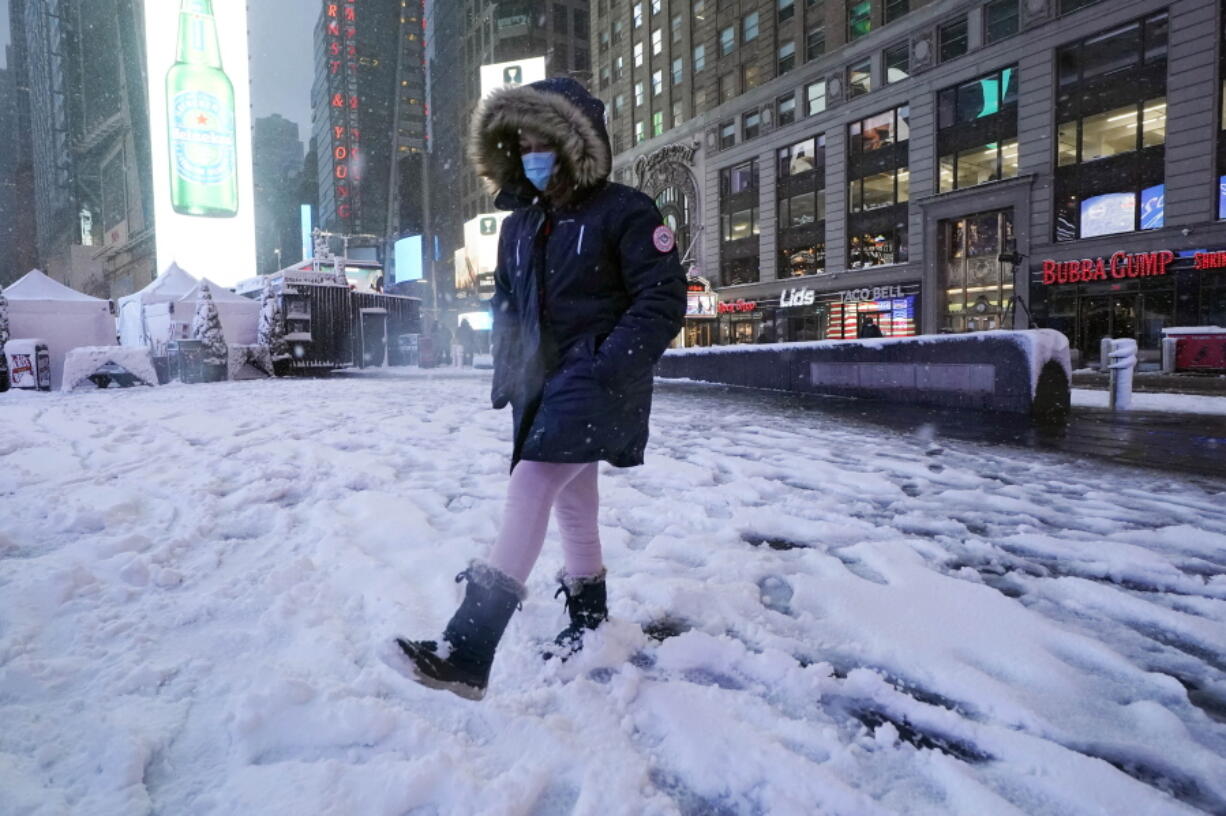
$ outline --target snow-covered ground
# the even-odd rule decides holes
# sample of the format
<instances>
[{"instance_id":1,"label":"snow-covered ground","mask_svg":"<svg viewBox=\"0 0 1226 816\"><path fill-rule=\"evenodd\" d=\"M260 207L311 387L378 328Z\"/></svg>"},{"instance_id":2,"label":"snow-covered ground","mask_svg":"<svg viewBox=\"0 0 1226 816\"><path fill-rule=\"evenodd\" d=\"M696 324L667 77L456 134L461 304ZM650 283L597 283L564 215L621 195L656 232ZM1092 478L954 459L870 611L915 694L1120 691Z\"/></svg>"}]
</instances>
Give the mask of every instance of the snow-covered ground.
<instances>
[{"instance_id":1,"label":"snow-covered ground","mask_svg":"<svg viewBox=\"0 0 1226 816\"><path fill-rule=\"evenodd\" d=\"M659 391L647 467L601 472L612 619L569 664L542 663L535 646L562 626L551 578L561 561L553 534L500 650L487 700L477 704L410 684L381 660L392 634L436 635L456 604L455 573L493 540L506 479L509 415L488 409L488 372L383 375L0 397L0 813L9 814L346 814L938 814L954 816L1226 813L1226 483L1079 461L1065 455L912 436L718 389L666 386Z\"/></svg>"}]
</instances>

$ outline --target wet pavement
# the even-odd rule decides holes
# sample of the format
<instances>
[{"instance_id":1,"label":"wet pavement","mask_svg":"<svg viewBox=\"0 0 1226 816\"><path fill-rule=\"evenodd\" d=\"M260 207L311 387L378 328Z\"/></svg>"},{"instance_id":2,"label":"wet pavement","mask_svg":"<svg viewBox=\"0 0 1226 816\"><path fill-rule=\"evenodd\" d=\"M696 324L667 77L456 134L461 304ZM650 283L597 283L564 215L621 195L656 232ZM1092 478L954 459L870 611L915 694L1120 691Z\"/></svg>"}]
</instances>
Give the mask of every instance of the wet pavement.
<instances>
[{"instance_id":1,"label":"wet pavement","mask_svg":"<svg viewBox=\"0 0 1226 816\"><path fill-rule=\"evenodd\" d=\"M1128 465L1182 472L1215 478L1226 478L1226 416L1144 411L1113 412L1107 409L1074 407L1064 423L1041 423L1024 416L823 396L763 391L714 384L656 381L660 393L700 392L709 395L721 393L738 400L747 400L775 410L802 409L897 432L1049 451Z\"/></svg>"}]
</instances>

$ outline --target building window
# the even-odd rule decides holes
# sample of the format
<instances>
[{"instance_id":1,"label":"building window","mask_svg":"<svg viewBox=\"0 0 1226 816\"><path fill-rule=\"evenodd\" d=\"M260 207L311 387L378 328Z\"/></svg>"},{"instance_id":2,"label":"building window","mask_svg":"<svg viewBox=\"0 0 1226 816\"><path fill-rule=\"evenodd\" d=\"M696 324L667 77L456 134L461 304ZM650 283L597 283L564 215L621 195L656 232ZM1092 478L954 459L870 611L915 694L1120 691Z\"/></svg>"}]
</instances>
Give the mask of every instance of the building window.
<instances>
[{"instance_id":1,"label":"building window","mask_svg":"<svg viewBox=\"0 0 1226 816\"><path fill-rule=\"evenodd\" d=\"M700 44L694 47L693 52L693 71L698 72L705 68L705 45Z\"/></svg>"},{"instance_id":2,"label":"building window","mask_svg":"<svg viewBox=\"0 0 1226 816\"><path fill-rule=\"evenodd\" d=\"M640 81L634 84L634 91L635 107L644 105L644 88L643 83Z\"/></svg>"},{"instance_id":3,"label":"building window","mask_svg":"<svg viewBox=\"0 0 1226 816\"><path fill-rule=\"evenodd\" d=\"M777 150L777 180L799 177L808 178L807 174L811 172L820 172L824 178L826 141L824 134L802 140ZM816 186L824 188L824 182Z\"/></svg>"},{"instance_id":4,"label":"building window","mask_svg":"<svg viewBox=\"0 0 1226 816\"><path fill-rule=\"evenodd\" d=\"M742 120L742 131L743 139L747 140L755 138L760 135L761 125L761 114L757 110L743 114Z\"/></svg>"},{"instance_id":5,"label":"building window","mask_svg":"<svg viewBox=\"0 0 1226 816\"><path fill-rule=\"evenodd\" d=\"M734 121L727 121L720 125L719 145L721 150L731 148L736 144L736 127Z\"/></svg>"},{"instance_id":6,"label":"building window","mask_svg":"<svg viewBox=\"0 0 1226 816\"><path fill-rule=\"evenodd\" d=\"M883 54L884 68L884 78L885 84L895 83L910 77L909 60L910 47L908 42L902 42L885 49Z\"/></svg>"},{"instance_id":7,"label":"building window","mask_svg":"<svg viewBox=\"0 0 1226 816\"><path fill-rule=\"evenodd\" d=\"M588 12L584 10L575 10L573 17L573 31L576 38L583 40L588 40L590 33L588 19Z\"/></svg>"},{"instance_id":8,"label":"building window","mask_svg":"<svg viewBox=\"0 0 1226 816\"><path fill-rule=\"evenodd\" d=\"M640 2L633 5L632 14L633 27L637 29L643 25L643 4Z\"/></svg>"},{"instance_id":9,"label":"building window","mask_svg":"<svg viewBox=\"0 0 1226 816\"><path fill-rule=\"evenodd\" d=\"M671 42L676 43L681 42L683 37L682 24L682 17L679 13L672 18L670 27L671 35Z\"/></svg>"},{"instance_id":10,"label":"building window","mask_svg":"<svg viewBox=\"0 0 1226 816\"><path fill-rule=\"evenodd\" d=\"M1057 52L1060 85L1055 108L1055 241L1062 241L1164 227L1167 54L1167 19L1164 13L1090 37Z\"/></svg>"},{"instance_id":11,"label":"building window","mask_svg":"<svg viewBox=\"0 0 1226 816\"><path fill-rule=\"evenodd\" d=\"M707 98L707 87L694 89L693 94L693 109L694 115L698 115L704 112L708 109Z\"/></svg>"},{"instance_id":12,"label":"building window","mask_svg":"<svg viewBox=\"0 0 1226 816\"><path fill-rule=\"evenodd\" d=\"M561 4L555 3L553 7L554 21L554 31L565 35L568 31L568 9Z\"/></svg>"},{"instance_id":13,"label":"building window","mask_svg":"<svg viewBox=\"0 0 1226 816\"><path fill-rule=\"evenodd\" d=\"M706 4L705 0L693 0L692 7L692 14L699 19L703 19L706 9Z\"/></svg>"},{"instance_id":14,"label":"building window","mask_svg":"<svg viewBox=\"0 0 1226 816\"><path fill-rule=\"evenodd\" d=\"M1168 20L1164 13L1095 36L1061 49L1056 53L1060 86L1064 86L1086 81L1098 77L1104 78L1130 71L1142 66L1160 63L1165 64L1168 41Z\"/></svg>"},{"instance_id":15,"label":"building window","mask_svg":"<svg viewBox=\"0 0 1226 816\"><path fill-rule=\"evenodd\" d=\"M791 124L796 121L796 98L794 93L779 97L776 101L776 118L777 126L782 127Z\"/></svg>"},{"instance_id":16,"label":"building window","mask_svg":"<svg viewBox=\"0 0 1226 816\"><path fill-rule=\"evenodd\" d=\"M795 67L795 41L789 41L780 46L778 53L777 73L781 75L791 70Z\"/></svg>"},{"instance_id":17,"label":"building window","mask_svg":"<svg viewBox=\"0 0 1226 816\"><path fill-rule=\"evenodd\" d=\"M642 67L644 64L644 44L640 42L634 44L633 51L633 63L634 67Z\"/></svg>"},{"instance_id":18,"label":"building window","mask_svg":"<svg viewBox=\"0 0 1226 816\"><path fill-rule=\"evenodd\" d=\"M871 4L869 0L847 0L846 9L847 28L848 32L847 37L848 42L852 42L868 34L872 30L871 13Z\"/></svg>"},{"instance_id":19,"label":"building window","mask_svg":"<svg viewBox=\"0 0 1226 816\"><path fill-rule=\"evenodd\" d=\"M652 45L652 54L657 55L661 54L663 49L662 40L662 30L658 28L653 30L651 39Z\"/></svg>"},{"instance_id":20,"label":"building window","mask_svg":"<svg viewBox=\"0 0 1226 816\"><path fill-rule=\"evenodd\" d=\"M680 84L683 79L683 62L681 57L676 57L672 63L672 80L674 84Z\"/></svg>"},{"instance_id":21,"label":"building window","mask_svg":"<svg viewBox=\"0 0 1226 816\"><path fill-rule=\"evenodd\" d=\"M810 26L806 34L806 52L805 57L806 61L812 61L824 55L825 51L825 31L824 24L819 23L815 25Z\"/></svg>"},{"instance_id":22,"label":"building window","mask_svg":"<svg viewBox=\"0 0 1226 816\"><path fill-rule=\"evenodd\" d=\"M778 0L778 21L781 23L793 18L795 14L795 4L794 0Z\"/></svg>"},{"instance_id":23,"label":"building window","mask_svg":"<svg viewBox=\"0 0 1226 816\"><path fill-rule=\"evenodd\" d=\"M909 12L909 0L885 0L883 18L884 23L888 24L897 20Z\"/></svg>"},{"instance_id":24,"label":"building window","mask_svg":"<svg viewBox=\"0 0 1226 816\"><path fill-rule=\"evenodd\" d=\"M638 144L646 139L645 130L645 126L642 120L635 121L634 130L634 138L635 144Z\"/></svg>"},{"instance_id":25,"label":"building window","mask_svg":"<svg viewBox=\"0 0 1226 816\"><path fill-rule=\"evenodd\" d=\"M848 97L852 98L869 93L872 89L871 82L871 60L867 59L861 62L848 67L847 74Z\"/></svg>"},{"instance_id":26,"label":"building window","mask_svg":"<svg viewBox=\"0 0 1226 816\"><path fill-rule=\"evenodd\" d=\"M735 29L731 25L721 30L720 35L720 53L722 57L732 53L735 47Z\"/></svg>"},{"instance_id":27,"label":"building window","mask_svg":"<svg viewBox=\"0 0 1226 816\"><path fill-rule=\"evenodd\" d=\"M665 129L664 125L663 112L661 111L657 111L652 114L652 136L658 136L663 134Z\"/></svg>"},{"instance_id":28,"label":"building window","mask_svg":"<svg viewBox=\"0 0 1226 816\"><path fill-rule=\"evenodd\" d=\"M614 113L619 114L624 110L625 104L625 94L617 94L614 99Z\"/></svg>"},{"instance_id":29,"label":"building window","mask_svg":"<svg viewBox=\"0 0 1226 816\"><path fill-rule=\"evenodd\" d=\"M742 65L742 92L747 92L761 84L762 80L762 70L760 65L756 63Z\"/></svg>"},{"instance_id":30,"label":"building window","mask_svg":"<svg viewBox=\"0 0 1226 816\"><path fill-rule=\"evenodd\" d=\"M747 43L757 38L759 31L759 12L752 12L744 17L742 23L743 41Z\"/></svg>"},{"instance_id":31,"label":"building window","mask_svg":"<svg viewBox=\"0 0 1226 816\"><path fill-rule=\"evenodd\" d=\"M1017 71L1015 67L1008 67L939 92L937 99L939 174L939 192L945 192L997 180L1016 177L1018 172L1017 115Z\"/></svg>"},{"instance_id":32,"label":"building window","mask_svg":"<svg viewBox=\"0 0 1226 816\"><path fill-rule=\"evenodd\" d=\"M651 8L652 14L659 14L661 10L662 0L652 0L651 4Z\"/></svg>"},{"instance_id":33,"label":"building window","mask_svg":"<svg viewBox=\"0 0 1226 816\"><path fill-rule=\"evenodd\" d=\"M1019 29L1019 17L1018 0L995 0L985 5L985 39L988 44L994 43L1017 34Z\"/></svg>"},{"instance_id":34,"label":"building window","mask_svg":"<svg viewBox=\"0 0 1226 816\"><path fill-rule=\"evenodd\" d=\"M721 226L721 283L726 286L754 282L759 279L757 261L759 226L757 161L752 160L721 170L720 206Z\"/></svg>"},{"instance_id":35,"label":"building window","mask_svg":"<svg viewBox=\"0 0 1226 816\"><path fill-rule=\"evenodd\" d=\"M652 74L652 79L651 77L653 97L661 94L663 90L663 74L662 69L657 69Z\"/></svg>"},{"instance_id":36,"label":"building window","mask_svg":"<svg viewBox=\"0 0 1226 816\"><path fill-rule=\"evenodd\" d=\"M904 106L851 123L848 127L848 264L851 269L906 262L909 189L909 108Z\"/></svg>"},{"instance_id":37,"label":"building window","mask_svg":"<svg viewBox=\"0 0 1226 816\"><path fill-rule=\"evenodd\" d=\"M966 54L968 49L968 24L966 16L942 25L938 28L940 61L945 62Z\"/></svg>"},{"instance_id":38,"label":"building window","mask_svg":"<svg viewBox=\"0 0 1226 816\"><path fill-rule=\"evenodd\" d=\"M1009 304L1014 292L1012 266L1000 261L1000 256L1013 245L1012 210L1005 210L978 214L942 222L940 228L940 262L943 328L956 333L1007 328Z\"/></svg>"},{"instance_id":39,"label":"building window","mask_svg":"<svg viewBox=\"0 0 1226 816\"><path fill-rule=\"evenodd\" d=\"M678 126L684 122L684 113L683 104L680 100L673 102L672 107L673 127Z\"/></svg>"},{"instance_id":40,"label":"building window","mask_svg":"<svg viewBox=\"0 0 1226 816\"><path fill-rule=\"evenodd\" d=\"M576 48L574 54L574 67L576 71L582 72L586 72L590 70L590 60L588 50L581 48Z\"/></svg>"},{"instance_id":41,"label":"building window","mask_svg":"<svg viewBox=\"0 0 1226 816\"><path fill-rule=\"evenodd\" d=\"M806 116L813 116L822 112L826 109L826 87L824 79L806 85Z\"/></svg>"},{"instance_id":42,"label":"building window","mask_svg":"<svg viewBox=\"0 0 1226 816\"><path fill-rule=\"evenodd\" d=\"M624 56L620 55L616 57L614 64L614 80L620 80L623 78L625 71L625 67Z\"/></svg>"},{"instance_id":43,"label":"building window","mask_svg":"<svg viewBox=\"0 0 1226 816\"><path fill-rule=\"evenodd\" d=\"M891 170L856 179L849 182L849 213L867 212L907 202L909 198L909 171L904 167Z\"/></svg>"},{"instance_id":44,"label":"building window","mask_svg":"<svg viewBox=\"0 0 1226 816\"><path fill-rule=\"evenodd\" d=\"M889 147L901 146L909 140L909 108L904 106L883 113L868 117L860 121L851 123L848 127L849 149L853 158Z\"/></svg>"},{"instance_id":45,"label":"building window","mask_svg":"<svg viewBox=\"0 0 1226 816\"><path fill-rule=\"evenodd\" d=\"M721 103L728 102L737 96L736 86L736 77L734 73L727 73L720 76L718 81L719 85L719 98Z\"/></svg>"},{"instance_id":46,"label":"building window","mask_svg":"<svg viewBox=\"0 0 1226 816\"><path fill-rule=\"evenodd\" d=\"M622 41L624 32L624 22L620 19L616 19L613 24L613 30L612 41L614 45L618 44Z\"/></svg>"}]
</instances>

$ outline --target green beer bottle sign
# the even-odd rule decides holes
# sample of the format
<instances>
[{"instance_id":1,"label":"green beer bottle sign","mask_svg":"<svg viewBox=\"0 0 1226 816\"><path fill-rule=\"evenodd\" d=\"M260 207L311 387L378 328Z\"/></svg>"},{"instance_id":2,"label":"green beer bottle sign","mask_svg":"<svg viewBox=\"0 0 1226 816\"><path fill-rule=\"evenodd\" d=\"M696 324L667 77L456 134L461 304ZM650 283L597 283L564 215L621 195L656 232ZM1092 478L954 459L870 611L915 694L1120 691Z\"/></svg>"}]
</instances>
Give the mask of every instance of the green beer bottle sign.
<instances>
[{"instance_id":1,"label":"green beer bottle sign","mask_svg":"<svg viewBox=\"0 0 1226 816\"><path fill-rule=\"evenodd\" d=\"M238 211L237 147L233 85L223 70L212 0L181 0L177 56L166 77L171 195L174 210L180 214L211 217L234 217Z\"/></svg>"}]
</instances>

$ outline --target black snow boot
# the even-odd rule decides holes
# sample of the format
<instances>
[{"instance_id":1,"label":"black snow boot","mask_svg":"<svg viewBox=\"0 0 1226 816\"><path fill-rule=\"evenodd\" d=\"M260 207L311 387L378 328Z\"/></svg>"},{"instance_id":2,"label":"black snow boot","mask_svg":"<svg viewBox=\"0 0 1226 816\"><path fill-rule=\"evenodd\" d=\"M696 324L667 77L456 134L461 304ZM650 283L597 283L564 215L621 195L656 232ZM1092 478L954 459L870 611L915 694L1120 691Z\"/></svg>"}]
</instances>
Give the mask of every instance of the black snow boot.
<instances>
[{"instance_id":1,"label":"black snow boot","mask_svg":"<svg viewBox=\"0 0 1226 816\"><path fill-rule=\"evenodd\" d=\"M565 595L565 608L570 618L570 624L558 634L554 641L555 647L545 655L546 660L557 655L564 661L582 649L582 639L585 631L594 630L608 618L605 569L595 576L585 577L568 576L563 572L558 575L560 587L555 596Z\"/></svg>"},{"instance_id":2,"label":"black snow boot","mask_svg":"<svg viewBox=\"0 0 1226 816\"><path fill-rule=\"evenodd\" d=\"M468 580L464 600L444 630L441 641L411 641L397 638L397 643L413 664L414 679L427 687L450 691L466 699L479 700L484 696L496 648L512 615L526 595L526 589L516 579L485 563L474 561L455 580Z\"/></svg>"}]
</instances>

